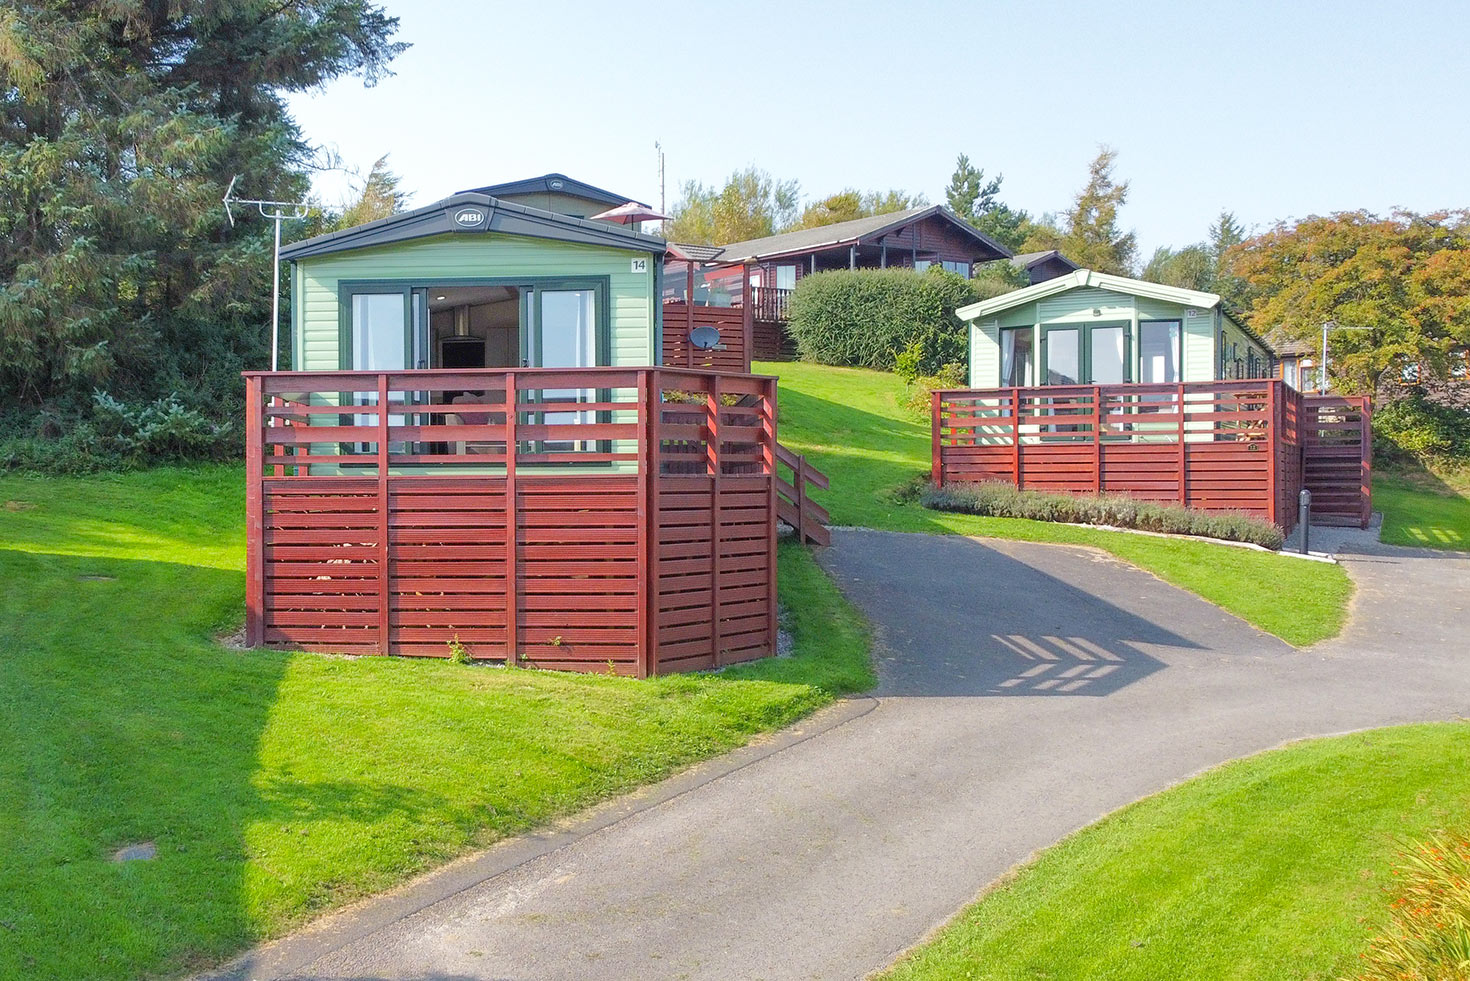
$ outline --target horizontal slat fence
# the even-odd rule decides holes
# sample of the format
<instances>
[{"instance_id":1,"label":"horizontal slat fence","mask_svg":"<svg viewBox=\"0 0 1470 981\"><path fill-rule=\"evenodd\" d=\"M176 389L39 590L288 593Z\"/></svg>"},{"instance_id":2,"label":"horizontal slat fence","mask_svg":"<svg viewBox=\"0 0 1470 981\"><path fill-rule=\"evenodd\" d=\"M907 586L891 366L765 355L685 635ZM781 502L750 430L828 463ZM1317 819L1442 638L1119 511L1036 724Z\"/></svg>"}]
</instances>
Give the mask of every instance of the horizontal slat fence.
<instances>
[{"instance_id":1,"label":"horizontal slat fence","mask_svg":"<svg viewBox=\"0 0 1470 981\"><path fill-rule=\"evenodd\" d=\"M774 654L776 633L775 379L672 369L522 369L400 372L247 373L247 631L249 643L338 653L446 656L460 649L472 657L547 668L639 675L712 668Z\"/></svg>"},{"instance_id":2,"label":"horizontal slat fence","mask_svg":"<svg viewBox=\"0 0 1470 981\"><path fill-rule=\"evenodd\" d=\"M1059 386L935 392L932 403L933 479L936 483L1002 481L1022 488L1074 493L1117 493L1209 511L1240 511L1261 517L1290 529L1296 511L1284 503L1295 495L1292 467L1280 455L1291 451L1282 437L1285 399L1280 381L1259 380L1159 385Z\"/></svg>"},{"instance_id":3,"label":"horizontal slat fence","mask_svg":"<svg viewBox=\"0 0 1470 981\"><path fill-rule=\"evenodd\" d=\"M1303 481L1312 494L1311 521L1315 524L1367 527L1371 514L1371 411L1368 397L1305 396L1302 409Z\"/></svg>"},{"instance_id":4,"label":"horizontal slat fence","mask_svg":"<svg viewBox=\"0 0 1470 981\"><path fill-rule=\"evenodd\" d=\"M751 346L747 337L742 309L738 307L719 307L671 300L663 305L662 362L666 366L742 373L750 370ZM691 331L700 326L714 327L719 333L719 345L716 349L700 350L690 342Z\"/></svg>"}]
</instances>

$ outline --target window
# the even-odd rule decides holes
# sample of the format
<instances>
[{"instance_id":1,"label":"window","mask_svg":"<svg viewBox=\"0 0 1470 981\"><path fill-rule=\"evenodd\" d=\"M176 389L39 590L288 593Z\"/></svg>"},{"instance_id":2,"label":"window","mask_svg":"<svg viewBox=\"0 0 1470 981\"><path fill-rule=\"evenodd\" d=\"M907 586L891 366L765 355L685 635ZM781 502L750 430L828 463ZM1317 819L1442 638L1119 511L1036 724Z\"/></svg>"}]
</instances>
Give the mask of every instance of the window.
<instances>
[{"instance_id":1,"label":"window","mask_svg":"<svg viewBox=\"0 0 1470 981\"><path fill-rule=\"evenodd\" d=\"M1045 384L1069 385L1074 384L1116 384L1130 381L1130 326L1121 324L1102 324L1083 327L1043 327L1042 348L1044 367L1042 374Z\"/></svg>"},{"instance_id":2,"label":"window","mask_svg":"<svg viewBox=\"0 0 1470 981\"><path fill-rule=\"evenodd\" d=\"M1181 325L1179 321L1141 321L1139 325L1139 340L1140 356L1139 379L1142 383L1157 384L1181 382Z\"/></svg>"},{"instance_id":3,"label":"window","mask_svg":"<svg viewBox=\"0 0 1470 981\"><path fill-rule=\"evenodd\" d=\"M1222 329L1219 334L1218 351L1219 365L1217 378L1222 379L1227 379L1229 372L1229 362L1230 364L1228 341L1226 332Z\"/></svg>"},{"instance_id":4,"label":"window","mask_svg":"<svg viewBox=\"0 0 1470 981\"><path fill-rule=\"evenodd\" d=\"M943 260L940 264L945 270L956 274L968 279L971 277L971 264L967 262L958 262Z\"/></svg>"},{"instance_id":5,"label":"window","mask_svg":"<svg viewBox=\"0 0 1470 981\"><path fill-rule=\"evenodd\" d=\"M927 270L933 263L931 260L921 259L914 260L913 268L917 271L922 272Z\"/></svg>"},{"instance_id":6,"label":"window","mask_svg":"<svg viewBox=\"0 0 1470 981\"><path fill-rule=\"evenodd\" d=\"M1461 348L1451 351L1449 374L1452 380L1462 381L1467 379L1467 368L1470 368L1470 349Z\"/></svg>"},{"instance_id":7,"label":"window","mask_svg":"<svg viewBox=\"0 0 1470 981\"><path fill-rule=\"evenodd\" d=\"M1001 349L1001 386L1018 387L1029 385L1032 374L1033 350L1033 329L1029 328L1008 328L1000 331Z\"/></svg>"},{"instance_id":8,"label":"window","mask_svg":"<svg viewBox=\"0 0 1470 981\"><path fill-rule=\"evenodd\" d=\"M1089 353L1090 367L1088 374L1093 384L1107 385L1120 384L1127 380L1126 336L1128 328L1121 325L1092 328L1089 332L1090 349Z\"/></svg>"},{"instance_id":9,"label":"window","mask_svg":"<svg viewBox=\"0 0 1470 981\"><path fill-rule=\"evenodd\" d=\"M1417 363L1406 363L1401 366L1400 375L1401 381L1406 384L1419 384L1421 375L1420 365Z\"/></svg>"},{"instance_id":10,"label":"window","mask_svg":"<svg viewBox=\"0 0 1470 981\"><path fill-rule=\"evenodd\" d=\"M1299 390L1298 362L1294 359L1282 359L1282 377L1288 387Z\"/></svg>"},{"instance_id":11,"label":"window","mask_svg":"<svg viewBox=\"0 0 1470 981\"><path fill-rule=\"evenodd\" d=\"M1081 383L1082 377L1081 330L1077 328L1055 328L1046 331L1044 338L1044 352L1046 360L1045 380L1048 385L1068 385Z\"/></svg>"},{"instance_id":12,"label":"window","mask_svg":"<svg viewBox=\"0 0 1470 981\"><path fill-rule=\"evenodd\" d=\"M389 371L402 370L407 367L411 340L409 334L408 306L405 291L395 290L391 292L352 293L351 319L352 341L352 368L356 370Z\"/></svg>"},{"instance_id":13,"label":"window","mask_svg":"<svg viewBox=\"0 0 1470 981\"><path fill-rule=\"evenodd\" d=\"M797 267L793 265L778 265L775 269L775 288L781 290L790 290L795 288L797 276Z\"/></svg>"}]
</instances>

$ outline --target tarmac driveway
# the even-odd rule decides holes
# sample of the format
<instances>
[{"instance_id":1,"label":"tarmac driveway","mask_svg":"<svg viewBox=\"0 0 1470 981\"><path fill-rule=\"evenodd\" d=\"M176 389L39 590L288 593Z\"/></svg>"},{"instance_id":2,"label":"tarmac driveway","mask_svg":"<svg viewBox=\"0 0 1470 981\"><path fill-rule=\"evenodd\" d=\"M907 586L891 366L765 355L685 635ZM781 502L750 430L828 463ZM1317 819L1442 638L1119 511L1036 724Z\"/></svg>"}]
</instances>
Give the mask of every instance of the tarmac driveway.
<instances>
[{"instance_id":1,"label":"tarmac driveway","mask_svg":"<svg viewBox=\"0 0 1470 981\"><path fill-rule=\"evenodd\" d=\"M1470 558L1369 547L1346 563L1360 587L1351 627L1339 640L1299 652L1192 596L1096 551L1080 548L863 531L837 531L821 562L878 629L881 685L876 698L850 700L785 733L598 811L572 826L509 842L246 958L223 977L504 979L595 978L857 978L883 966L972 899L982 887L1035 850L1140 796L1156 791L1211 765L1306 735L1470 714Z\"/></svg>"}]
</instances>

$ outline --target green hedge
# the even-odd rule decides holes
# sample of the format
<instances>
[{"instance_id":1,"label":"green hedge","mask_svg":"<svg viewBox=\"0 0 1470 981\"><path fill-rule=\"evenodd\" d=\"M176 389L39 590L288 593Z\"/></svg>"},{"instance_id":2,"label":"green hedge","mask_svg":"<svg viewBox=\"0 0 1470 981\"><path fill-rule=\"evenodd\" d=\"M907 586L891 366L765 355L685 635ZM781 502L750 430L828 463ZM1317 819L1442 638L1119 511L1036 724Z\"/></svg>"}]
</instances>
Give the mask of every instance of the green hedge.
<instances>
[{"instance_id":1,"label":"green hedge","mask_svg":"<svg viewBox=\"0 0 1470 981\"><path fill-rule=\"evenodd\" d=\"M1470 462L1470 412L1428 400L1418 391L1407 397L1387 405L1376 408L1372 420L1375 455L1389 460L1409 458L1423 462L1445 461Z\"/></svg>"},{"instance_id":2,"label":"green hedge","mask_svg":"<svg viewBox=\"0 0 1470 981\"><path fill-rule=\"evenodd\" d=\"M1272 523L1241 513L1206 512L1136 499L1125 495L1075 495L1018 490L1011 484L991 482L929 487L921 496L922 505L937 510L979 515L1118 527L1251 543L1275 550L1284 544L1283 532Z\"/></svg>"},{"instance_id":3,"label":"green hedge","mask_svg":"<svg viewBox=\"0 0 1470 981\"><path fill-rule=\"evenodd\" d=\"M935 267L921 274L907 269L849 270L822 272L800 279L790 301L789 329L802 360L834 365L855 366L891 371L899 354L917 345L917 373L934 374L944 365L967 360L967 331L954 312L956 308L1008 289L1009 285L989 279L969 280Z\"/></svg>"}]
</instances>

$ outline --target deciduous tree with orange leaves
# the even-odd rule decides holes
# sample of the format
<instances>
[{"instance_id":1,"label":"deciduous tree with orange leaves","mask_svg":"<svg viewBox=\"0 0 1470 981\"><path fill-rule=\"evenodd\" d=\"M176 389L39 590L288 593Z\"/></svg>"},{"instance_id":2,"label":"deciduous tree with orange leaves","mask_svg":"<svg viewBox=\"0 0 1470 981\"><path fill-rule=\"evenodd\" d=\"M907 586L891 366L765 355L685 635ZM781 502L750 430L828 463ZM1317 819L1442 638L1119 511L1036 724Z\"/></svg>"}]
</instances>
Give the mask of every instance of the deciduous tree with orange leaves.
<instances>
[{"instance_id":1,"label":"deciduous tree with orange leaves","mask_svg":"<svg viewBox=\"0 0 1470 981\"><path fill-rule=\"evenodd\" d=\"M1449 371L1451 352L1470 343L1470 210L1456 210L1422 214L1397 210L1385 218L1365 211L1343 212L1283 223L1229 250L1224 265L1244 282L1252 326L1262 333L1308 341L1320 337L1323 322L1367 329L1339 331L1331 336L1331 378L1339 390L1349 393L1375 393L1387 372L1415 363L1442 377Z\"/></svg>"}]
</instances>

